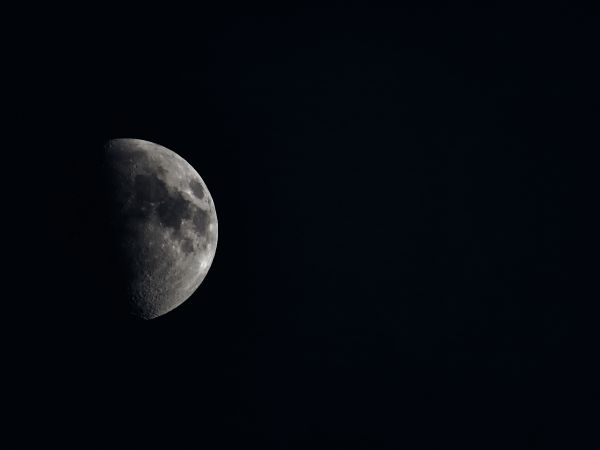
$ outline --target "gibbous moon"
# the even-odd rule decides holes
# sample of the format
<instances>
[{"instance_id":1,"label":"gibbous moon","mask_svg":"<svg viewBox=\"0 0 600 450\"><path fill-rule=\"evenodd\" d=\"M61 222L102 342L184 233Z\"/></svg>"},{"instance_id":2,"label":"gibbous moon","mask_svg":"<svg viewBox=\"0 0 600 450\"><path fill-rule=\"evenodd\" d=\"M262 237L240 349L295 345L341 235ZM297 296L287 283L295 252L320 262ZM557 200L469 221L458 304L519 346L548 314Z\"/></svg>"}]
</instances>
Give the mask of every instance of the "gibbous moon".
<instances>
[{"instance_id":1,"label":"gibbous moon","mask_svg":"<svg viewBox=\"0 0 600 450\"><path fill-rule=\"evenodd\" d=\"M105 144L104 160L107 200L111 238L122 279L124 308L130 316L143 319L151 319L163 315L179 306L191 296L205 278L215 255L218 235L218 223L214 204L207 186L193 167L176 153L158 144L138 139L112 139Z\"/></svg>"}]
</instances>

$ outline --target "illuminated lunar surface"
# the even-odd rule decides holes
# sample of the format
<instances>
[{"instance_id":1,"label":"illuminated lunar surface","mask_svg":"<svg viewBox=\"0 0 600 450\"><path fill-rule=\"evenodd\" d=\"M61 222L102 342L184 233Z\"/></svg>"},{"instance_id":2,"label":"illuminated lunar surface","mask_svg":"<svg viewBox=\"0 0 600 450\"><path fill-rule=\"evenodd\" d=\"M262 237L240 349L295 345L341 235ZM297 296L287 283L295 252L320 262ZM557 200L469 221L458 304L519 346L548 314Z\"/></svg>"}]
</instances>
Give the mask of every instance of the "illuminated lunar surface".
<instances>
[{"instance_id":1,"label":"illuminated lunar surface","mask_svg":"<svg viewBox=\"0 0 600 450\"><path fill-rule=\"evenodd\" d=\"M218 236L218 224L214 203L205 183L193 167L173 151L154 143L137 139L114 139L107 142L104 155L105 162L111 234L114 242L118 262L125 277L123 302L129 315L143 319L152 319L171 311L189 298L204 280L214 258Z\"/></svg>"}]
</instances>

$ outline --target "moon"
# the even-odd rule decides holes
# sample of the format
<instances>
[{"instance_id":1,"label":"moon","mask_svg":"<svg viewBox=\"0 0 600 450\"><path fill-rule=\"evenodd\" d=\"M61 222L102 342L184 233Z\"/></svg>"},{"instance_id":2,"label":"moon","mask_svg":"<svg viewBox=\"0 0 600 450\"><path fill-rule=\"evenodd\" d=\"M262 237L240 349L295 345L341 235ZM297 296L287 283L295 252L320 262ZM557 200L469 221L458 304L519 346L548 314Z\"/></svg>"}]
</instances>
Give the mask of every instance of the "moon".
<instances>
[{"instance_id":1,"label":"moon","mask_svg":"<svg viewBox=\"0 0 600 450\"><path fill-rule=\"evenodd\" d=\"M178 154L160 145L140 139L121 138L108 141L105 145L103 155L108 219L115 258L122 281L124 308L129 316L146 320L161 316L173 310L187 300L205 279L214 258L218 237L218 223L214 203L208 188L196 170Z\"/></svg>"}]
</instances>

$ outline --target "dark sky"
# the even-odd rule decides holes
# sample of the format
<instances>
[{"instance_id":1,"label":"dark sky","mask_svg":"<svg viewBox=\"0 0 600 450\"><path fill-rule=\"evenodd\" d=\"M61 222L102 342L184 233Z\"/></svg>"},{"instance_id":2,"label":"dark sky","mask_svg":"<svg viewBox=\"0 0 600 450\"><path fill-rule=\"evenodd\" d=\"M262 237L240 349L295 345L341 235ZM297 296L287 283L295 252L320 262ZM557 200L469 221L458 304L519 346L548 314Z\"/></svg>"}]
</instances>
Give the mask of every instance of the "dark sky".
<instances>
[{"instance_id":1,"label":"dark sky","mask_svg":"<svg viewBox=\"0 0 600 450\"><path fill-rule=\"evenodd\" d=\"M123 49L130 59L124 64L100 58L94 70L73 60L51 72L40 88L56 101L48 111L53 144L35 161L50 174L43 193L48 202L46 276L27 319L38 331L28 336L34 345L28 389L46 435L78 443L145 439L179 449L179 442L207 449L504 449L595 448L600 442L597 430L597 300L585 290L590 258L574 241L583 200L573 195L580 152L594 148L588 129L596 127L591 102L596 71L593 48L597 19L579 10L555 7L548 11L339 8L254 10L249 7L199 13L196 27L184 26L171 48L185 63L169 67L152 58L152 47L142 31ZM166 316L147 322L118 322L109 318L110 273L101 254L105 243L97 199L97 161L104 141L118 136L153 140L180 154L201 174L214 199L219 219L219 245L207 279L187 302Z\"/></svg>"}]
</instances>

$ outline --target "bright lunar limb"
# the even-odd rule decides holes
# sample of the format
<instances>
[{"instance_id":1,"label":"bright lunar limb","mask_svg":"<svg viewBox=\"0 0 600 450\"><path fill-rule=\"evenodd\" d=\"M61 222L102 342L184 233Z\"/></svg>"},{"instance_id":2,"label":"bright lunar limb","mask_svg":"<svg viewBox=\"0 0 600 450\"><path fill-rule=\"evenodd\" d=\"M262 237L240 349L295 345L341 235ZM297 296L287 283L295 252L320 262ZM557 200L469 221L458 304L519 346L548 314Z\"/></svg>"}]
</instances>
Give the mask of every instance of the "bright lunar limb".
<instances>
[{"instance_id":1,"label":"bright lunar limb","mask_svg":"<svg viewBox=\"0 0 600 450\"><path fill-rule=\"evenodd\" d=\"M129 315L143 319L151 319L169 312L187 300L203 281L212 263L216 250L218 235L218 223L214 204L209 191L201 177L188 162L172 151L155 143L138 139L112 139L106 143L104 157L110 230L114 247L114 253L122 278L124 308Z\"/></svg>"}]
</instances>

